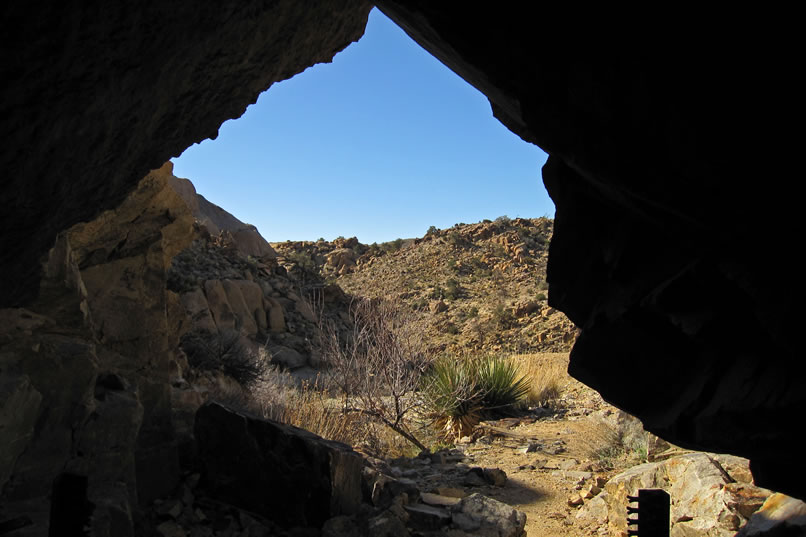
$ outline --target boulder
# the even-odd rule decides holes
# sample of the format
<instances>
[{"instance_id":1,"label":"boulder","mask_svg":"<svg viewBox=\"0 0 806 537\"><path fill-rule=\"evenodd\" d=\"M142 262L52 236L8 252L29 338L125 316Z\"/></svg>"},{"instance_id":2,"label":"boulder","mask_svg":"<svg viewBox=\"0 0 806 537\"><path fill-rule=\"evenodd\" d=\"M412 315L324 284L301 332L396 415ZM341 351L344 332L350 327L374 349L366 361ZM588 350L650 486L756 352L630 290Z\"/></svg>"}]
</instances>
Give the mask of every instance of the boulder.
<instances>
[{"instance_id":1,"label":"boulder","mask_svg":"<svg viewBox=\"0 0 806 537\"><path fill-rule=\"evenodd\" d=\"M356 265L355 260L356 255L354 250L350 248L337 248L326 255L326 261L327 265L339 270L345 269L349 271L353 269Z\"/></svg>"},{"instance_id":2,"label":"boulder","mask_svg":"<svg viewBox=\"0 0 806 537\"><path fill-rule=\"evenodd\" d=\"M256 227L241 221L222 208L210 202L198 193L190 180L173 176L173 165L169 160L161 169L169 178L169 184L185 202L197 222L206 229L210 235L215 236L227 231L237 251L246 256L267 260L276 258L276 253L266 240L259 233Z\"/></svg>"},{"instance_id":3,"label":"boulder","mask_svg":"<svg viewBox=\"0 0 806 537\"><path fill-rule=\"evenodd\" d=\"M260 285L254 281L244 280L233 280L231 283L239 288L247 309L250 313L256 325L259 332L264 333L268 327L265 308L264 309L263 291Z\"/></svg>"},{"instance_id":4,"label":"boulder","mask_svg":"<svg viewBox=\"0 0 806 537\"><path fill-rule=\"evenodd\" d=\"M496 537L520 537L523 533L526 521L526 516L523 512L519 511L500 501L478 494L473 494L463 499L457 504L451 508L453 524L460 529L471 532L475 535L488 535Z\"/></svg>"},{"instance_id":5,"label":"boulder","mask_svg":"<svg viewBox=\"0 0 806 537\"><path fill-rule=\"evenodd\" d=\"M613 477L606 483L602 492L584 506L577 515L577 520L600 523L606 518L611 533L617 535L626 531L626 517L627 495L637 495L638 489L657 488L666 490L672 498L671 513L671 537L733 537L755 509L759 508L770 491L745 483L737 483L719 463L716 455L704 453L690 453L659 462L641 464ZM739 474L740 458L731 458L731 463L736 466L733 472ZM744 468L748 468L748 461L744 460Z\"/></svg>"},{"instance_id":6,"label":"boulder","mask_svg":"<svg viewBox=\"0 0 806 537\"><path fill-rule=\"evenodd\" d=\"M275 345L269 348L269 352L271 356L271 363L280 365L291 370L297 369L307 365L307 359L297 351L288 347L281 345Z\"/></svg>"},{"instance_id":7,"label":"boulder","mask_svg":"<svg viewBox=\"0 0 806 537\"><path fill-rule=\"evenodd\" d=\"M219 332L231 331L236 329L235 315L228 301L227 294L221 281L219 280L207 280L204 285L205 294L209 307L217 328Z\"/></svg>"},{"instance_id":8,"label":"boulder","mask_svg":"<svg viewBox=\"0 0 806 537\"><path fill-rule=\"evenodd\" d=\"M245 255L259 259L270 260L276 259L276 253L266 240L263 238L255 227L245 224L246 227L233 231L232 236L235 242L238 251Z\"/></svg>"},{"instance_id":9,"label":"boulder","mask_svg":"<svg viewBox=\"0 0 806 537\"><path fill-rule=\"evenodd\" d=\"M201 288L196 288L181 295L181 302L188 316L191 320L193 327L211 333L217 332L217 327L215 321L209 308L206 296Z\"/></svg>"},{"instance_id":10,"label":"boulder","mask_svg":"<svg viewBox=\"0 0 806 537\"><path fill-rule=\"evenodd\" d=\"M806 503L779 493L774 493L767 498L763 505L750 519L747 524L735 537L794 537L806 535Z\"/></svg>"},{"instance_id":11,"label":"boulder","mask_svg":"<svg viewBox=\"0 0 806 537\"><path fill-rule=\"evenodd\" d=\"M207 403L197 413L194 431L204 469L201 486L213 497L263 516L284 527L305 526L320 528L328 518L340 515L349 515L357 512L361 502L361 481L362 459L345 444L325 440L311 433L298 428L236 412L217 403Z\"/></svg>"},{"instance_id":12,"label":"boulder","mask_svg":"<svg viewBox=\"0 0 806 537\"><path fill-rule=\"evenodd\" d=\"M270 331L276 333L281 333L286 331L284 308L279 301L272 297L265 297L264 308L267 312L267 323Z\"/></svg>"},{"instance_id":13,"label":"boulder","mask_svg":"<svg viewBox=\"0 0 806 537\"><path fill-rule=\"evenodd\" d=\"M257 327L253 310L251 311L247 304L241 291L242 286L229 279L222 280L222 285L226 294L229 305L236 320L236 326L242 334L253 338L257 333Z\"/></svg>"}]
</instances>

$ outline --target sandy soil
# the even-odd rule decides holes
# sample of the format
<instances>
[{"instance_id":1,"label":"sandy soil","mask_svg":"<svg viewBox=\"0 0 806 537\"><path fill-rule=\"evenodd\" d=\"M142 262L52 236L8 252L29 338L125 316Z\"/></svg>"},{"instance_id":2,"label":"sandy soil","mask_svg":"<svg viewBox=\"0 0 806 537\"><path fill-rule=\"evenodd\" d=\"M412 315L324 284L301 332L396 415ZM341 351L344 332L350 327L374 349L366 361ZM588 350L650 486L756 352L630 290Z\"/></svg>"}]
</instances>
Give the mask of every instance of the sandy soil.
<instances>
[{"instance_id":1,"label":"sandy soil","mask_svg":"<svg viewBox=\"0 0 806 537\"><path fill-rule=\"evenodd\" d=\"M574 518L579 507L568 502L591 484L601 484L620 471L640 462L627 453L616 459L603 459L596 454L603 441L599 416L609 409L616 411L595 392L570 379L556 408L552 413L538 408L522 416L482 423L472 442L457 443L455 449L447 451L447 461L435 461L418 472L411 469L403 475L417 479L421 491L436 492L445 487L459 489L467 494L478 492L508 504L527 514L526 530L529 537L607 535L607 529L580 525ZM474 467L502 469L507 475L506 483L502 486L467 482L467 471Z\"/></svg>"}]
</instances>

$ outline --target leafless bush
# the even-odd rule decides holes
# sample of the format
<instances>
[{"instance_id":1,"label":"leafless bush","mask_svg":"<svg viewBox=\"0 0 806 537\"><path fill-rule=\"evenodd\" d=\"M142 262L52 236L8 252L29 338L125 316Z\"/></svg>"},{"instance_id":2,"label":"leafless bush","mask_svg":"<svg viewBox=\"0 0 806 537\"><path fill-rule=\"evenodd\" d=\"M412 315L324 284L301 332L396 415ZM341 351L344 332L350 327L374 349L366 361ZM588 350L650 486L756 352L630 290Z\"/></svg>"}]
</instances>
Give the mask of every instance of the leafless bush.
<instances>
[{"instance_id":1,"label":"leafless bush","mask_svg":"<svg viewBox=\"0 0 806 537\"><path fill-rule=\"evenodd\" d=\"M412 312L397 307L388 301L360 299L352 302L351 309L353 323L350 334L340 333L334 323L322 322L320 326L321 346L323 357L331 369L332 380L342 395L344 411L359 413L376 420L397 433L423 451L429 451L411 430L408 418L419 402L413 397L421 376L431 361L423 343L422 329Z\"/></svg>"}]
</instances>

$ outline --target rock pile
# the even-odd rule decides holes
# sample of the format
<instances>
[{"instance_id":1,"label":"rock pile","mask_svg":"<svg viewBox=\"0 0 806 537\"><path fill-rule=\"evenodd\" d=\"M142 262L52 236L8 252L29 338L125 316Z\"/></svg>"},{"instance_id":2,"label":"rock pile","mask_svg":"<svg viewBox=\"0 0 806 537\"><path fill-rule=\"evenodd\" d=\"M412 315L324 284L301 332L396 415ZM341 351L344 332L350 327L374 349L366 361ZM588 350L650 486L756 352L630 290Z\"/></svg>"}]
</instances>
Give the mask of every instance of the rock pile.
<instances>
[{"instance_id":1,"label":"rock pile","mask_svg":"<svg viewBox=\"0 0 806 537\"><path fill-rule=\"evenodd\" d=\"M174 494L159 499L144 524L163 537L268 536L292 537L309 536L334 537L407 537L417 535L456 537L474 536L521 537L526 518L522 512L477 492L468 494L458 488L440 487L429 493L423 491L420 477L433 476L448 465L463 459L461 452L448 451L414 459L400 459L392 465L376 459L365 459L345 445L324 440L306 431L247 415L218 404L207 404L198 411L195 426L198 445L198 472L187 475ZM483 484L502 486L506 476L498 469L459 468L459 474L484 476Z\"/></svg>"}]
</instances>

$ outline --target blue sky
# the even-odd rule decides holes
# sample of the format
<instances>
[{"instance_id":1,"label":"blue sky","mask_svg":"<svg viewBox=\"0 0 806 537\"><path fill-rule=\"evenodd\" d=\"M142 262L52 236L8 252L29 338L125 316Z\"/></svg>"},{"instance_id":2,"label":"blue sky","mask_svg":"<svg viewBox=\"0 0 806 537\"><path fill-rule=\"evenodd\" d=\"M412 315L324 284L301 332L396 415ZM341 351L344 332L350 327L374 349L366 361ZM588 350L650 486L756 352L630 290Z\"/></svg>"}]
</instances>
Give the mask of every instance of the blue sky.
<instances>
[{"instance_id":1,"label":"blue sky","mask_svg":"<svg viewBox=\"0 0 806 537\"><path fill-rule=\"evenodd\" d=\"M554 207L542 184L540 170L547 157L543 151L517 137L496 120L485 97L416 44L392 22L374 8L364 37L337 55L331 64L318 64L291 79L271 86L240 119L224 122L216 139L193 145L174 161L176 176L189 178L204 197L254 226L271 242L357 236L364 243L422 236L430 225L445 228L460 222L470 223L503 215L527 217L553 216Z\"/></svg>"}]
</instances>

